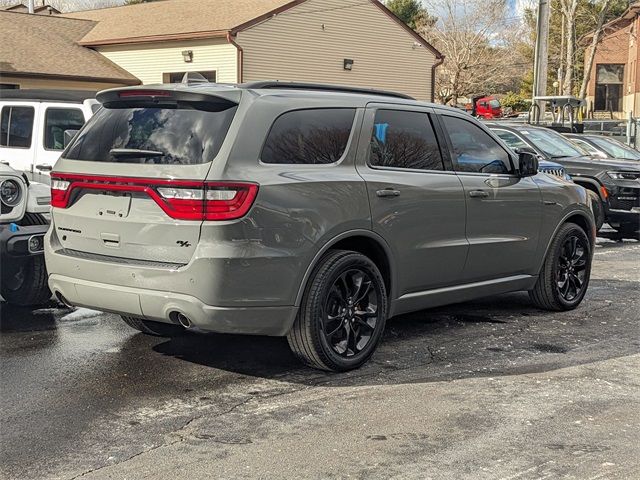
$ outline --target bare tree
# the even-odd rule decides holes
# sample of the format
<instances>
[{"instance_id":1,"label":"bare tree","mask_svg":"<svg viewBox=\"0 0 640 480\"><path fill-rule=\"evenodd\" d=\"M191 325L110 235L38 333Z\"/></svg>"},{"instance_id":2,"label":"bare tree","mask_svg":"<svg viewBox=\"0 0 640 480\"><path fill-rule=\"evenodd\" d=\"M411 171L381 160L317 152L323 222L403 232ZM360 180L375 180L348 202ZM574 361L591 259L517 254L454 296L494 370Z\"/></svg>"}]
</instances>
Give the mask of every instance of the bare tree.
<instances>
[{"instance_id":1,"label":"bare tree","mask_svg":"<svg viewBox=\"0 0 640 480\"><path fill-rule=\"evenodd\" d=\"M518 60L518 53L508 46L519 27L519 22L510 22L507 14L508 4L507 0L428 0L428 8L439 13L438 21L432 26L420 32L445 55L445 62L438 70L436 81L436 97L443 103L456 104L459 97L477 93L485 93L489 90L495 89L506 82L512 82L514 78L519 76L524 60Z\"/></svg>"},{"instance_id":2,"label":"bare tree","mask_svg":"<svg viewBox=\"0 0 640 480\"><path fill-rule=\"evenodd\" d=\"M574 81L575 47L575 30L576 16L578 5L578 0L560 0L560 5L565 27L564 31L565 35L564 41L565 45L565 57L566 67L564 73L564 78L562 84L563 95L571 95L573 91Z\"/></svg>"},{"instance_id":3,"label":"bare tree","mask_svg":"<svg viewBox=\"0 0 640 480\"><path fill-rule=\"evenodd\" d=\"M605 21L610 7L610 0L602 0L598 10L596 27L592 35L590 48L588 50L588 55L585 59L583 77L579 93L579 97L583 99L586 97L586 92L588 83L591 73L596 52L597 46L601 38L604 28Z\"/></svg>"}]
</instances>

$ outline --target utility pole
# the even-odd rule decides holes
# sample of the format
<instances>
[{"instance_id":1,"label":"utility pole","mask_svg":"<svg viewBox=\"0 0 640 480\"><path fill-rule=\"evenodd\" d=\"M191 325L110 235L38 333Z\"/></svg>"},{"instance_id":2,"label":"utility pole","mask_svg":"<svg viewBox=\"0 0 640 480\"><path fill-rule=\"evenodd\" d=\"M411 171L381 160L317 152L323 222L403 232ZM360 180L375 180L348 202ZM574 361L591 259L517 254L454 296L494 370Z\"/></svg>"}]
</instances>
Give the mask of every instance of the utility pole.
<instances>
[{"instance_id":1,"label":"utility pole","mask_svg":"<svg viewBox=\"0 0 640 480\"><path fill-rule=\"evenodd\" d=\"M549 0L539 0L538 9L536 31L536 40L534 62L534 72L533 97L542 96L546 95L546 91L548 70L548 48L549 26L549 17L550 13L549 4ZM544 102L535 102L538 106L539 117L542 117L544 113ZM535 122L539 119L534 115L533 121Z\"/></svg>"}]
</instances>

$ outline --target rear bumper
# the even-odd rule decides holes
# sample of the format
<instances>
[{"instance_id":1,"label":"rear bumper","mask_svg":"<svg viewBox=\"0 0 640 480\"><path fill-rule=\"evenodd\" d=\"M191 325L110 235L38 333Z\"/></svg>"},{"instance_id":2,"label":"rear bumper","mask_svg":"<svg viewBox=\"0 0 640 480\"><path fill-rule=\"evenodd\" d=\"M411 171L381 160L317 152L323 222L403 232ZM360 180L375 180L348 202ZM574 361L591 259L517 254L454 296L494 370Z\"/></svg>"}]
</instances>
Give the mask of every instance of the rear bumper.
<instances>
[{"instance_id":1,"label":"rear bumper","mask_svg":"<svg viewBox=\"0 0 640 480\"><path fill-rule=\"evenodd\" d=\"M285 336L293 324L297 311L297 307L291 306L263 307L222 307L207 305L195 297L171 292L119 286L67 277L62 275L52 274L49 278L49 287L56 296L62 296L67 304L90 308L167 323L177 323L176 317L177 313L183 314L191 321L193 326L201 330L222 333Z\"/></svg>"}]
</instances>

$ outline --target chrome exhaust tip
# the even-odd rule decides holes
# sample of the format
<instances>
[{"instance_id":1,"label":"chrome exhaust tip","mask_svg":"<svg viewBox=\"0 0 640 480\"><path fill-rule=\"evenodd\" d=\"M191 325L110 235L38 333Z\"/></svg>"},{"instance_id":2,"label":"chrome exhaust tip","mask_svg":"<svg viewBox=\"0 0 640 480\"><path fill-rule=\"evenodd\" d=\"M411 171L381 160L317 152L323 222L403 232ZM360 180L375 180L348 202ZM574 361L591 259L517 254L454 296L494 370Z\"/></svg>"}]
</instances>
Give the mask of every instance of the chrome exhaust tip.
<instances>
[{"instance_id":1,"label":"chrome exhaust tip","mask_svg":"<svg viewBox=\"0 0 640 480\"><path fill-rule=\"evenodd\" d=\"M188 317L187 317L183 314L178 312L176 315L176 319L180 325L184 327L186 329L188 329L192 327L192 323Z\"/></svg>"}]
</instances>

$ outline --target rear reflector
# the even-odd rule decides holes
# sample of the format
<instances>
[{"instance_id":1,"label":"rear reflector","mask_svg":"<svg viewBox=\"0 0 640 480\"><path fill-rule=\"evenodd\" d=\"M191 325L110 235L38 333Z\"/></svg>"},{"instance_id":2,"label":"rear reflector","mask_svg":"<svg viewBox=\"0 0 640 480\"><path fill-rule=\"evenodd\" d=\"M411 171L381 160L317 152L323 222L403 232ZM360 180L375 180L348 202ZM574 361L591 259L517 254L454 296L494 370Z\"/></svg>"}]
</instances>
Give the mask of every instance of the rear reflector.
<instances>
[{"instance_id":1,"label":"rear reflector","mask_svg":"<svg viewBox=\"0 0 640 480\"><path fill-rule=\"evenodd\" d=\"M153 199L167 215L174 219L187 220L231 220L240 218L246 214L252 206L258 191L258 185L251 183L206 182L123 177L114 177L71 174L51 173L52 208L67 208L72 204L74 191L98 190L104 192L141 192Z\"/></svg>"}]
</instances>

